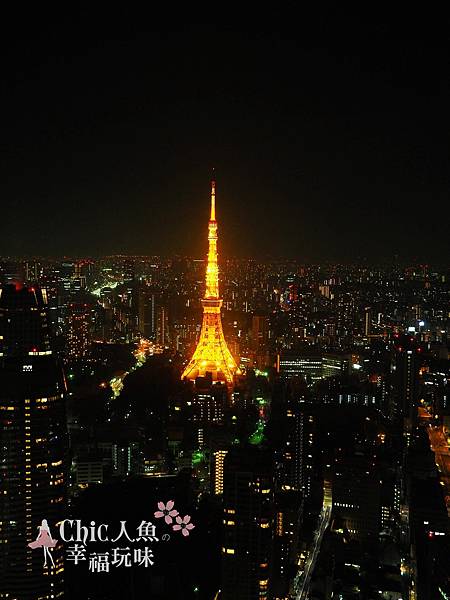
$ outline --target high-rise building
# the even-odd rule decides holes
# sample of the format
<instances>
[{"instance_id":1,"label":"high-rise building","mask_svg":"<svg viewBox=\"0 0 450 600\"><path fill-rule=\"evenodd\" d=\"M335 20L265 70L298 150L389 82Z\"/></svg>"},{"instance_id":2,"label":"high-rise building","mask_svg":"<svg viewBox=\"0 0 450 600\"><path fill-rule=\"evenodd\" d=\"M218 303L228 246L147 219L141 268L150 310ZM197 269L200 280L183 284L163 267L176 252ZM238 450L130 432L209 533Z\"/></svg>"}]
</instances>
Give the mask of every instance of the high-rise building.
<instances>
[{"instance_id":1,"label":"high-rise building","mask_svg":"<svg viewBox=\"0 0 450 600\"><path fill-rule=\"evenodd\" d=\"M164 346L168 346L170 342L169 327L169 321L168 310L167 306L163 305L157 306L156 323L156 341L158 345Z\"/></svg>"},{"instance_id":2,"label":"high-rise building","mask_svg":"<svg viewBox=\"0 0 450 600\"><path fill-rule=\"evenodd\" d=\"M72 362L78 361L84 359L87 355L89 351L91 342L91 324L92 318L91 313L92 309L91 306L85 303L70 303L67 307L67 332L66 357L67 361Z\"/></svg>"},{"instance_id":3,"label":"high-rise building","mask_svg":"<svg viewBox=\"0 0 450 600\"><path fill-rule=\"evenodd\" d=\"M279 466L279 471L277 479L280 488L284 490L302 490L304 477L303 470L304 422L304 415L300 410L299 404L291 399L286 403L284 417L281 422L282 424L283 437L280 449Z\"/></svg>"},{"instance_id":4,"label":"high-rise building","mask_svg":"<svg viewBox=\"0 0 450 600\"><path fill-rule=\"evenodd\" d=\"M237 368L236 363L226 343L222 327L221 316L222 300L219 296L218 265L217 242L217 224L215 210L215 182L214 179L211 183L211 210L208 228L208 236L209 248L207 260L205 296L202 300L203 310L203 322L197 347L190 361L182 374L182 379L195 380L198 376L203 377L207 373L211 373L213 381L222 381L231 384Z\"/></svg>"},{"instance_id":5,"label":"high-rise building","mask_svg":"<svg viewBox=\"0 0 450 600\"><path fill-rule=\"evenodd\" d=\"M370 336L372 332L372 311L371 307L366 307L364 313L364 333L365 337L370 337Z\"/></svg>"},{"instance_id":6,"label":"high-rise building","mask_svg":"<svg viewBox=\"0 0 450 600\"><path fill-rule=\"evenodd\" d=\"M148 286L144 286L137 290L135 296L136 296L137 328L142 335L162 346L168 346L171 340L169 325L169 312L167 299L163 294Z\"/></svg>"},{"instance_id":7,"label":"high-rise building","mask_svg":"<svg viewBox=\"0 0 450 600\"><path fill-rule=\"evenodd\" d=\"M62 370L52 351L50 340L46 290L37 288L7 285L0 289L0 552L0 598L23 600L62 598L64 594L64 566L62 545L58 545L51 551L54 565L49 560L46 567L41 549L33 550L27 545L36 539L42 520L46 519L52 531L64 516L66 473L66 455L65 382Z\"/></svg>"},{"instance_id":8,"label":"high-rise building","mask_svg":"<svg viewBox=\"0 0 450 600\"><path fill-rule=\"evenodd\" d=\"M276 382L272 396L271 409L272 437L275 448L275 476L277 491L288 491L292 490L301 492L302 498L310 497L312 485L314 457L316 450L314 436L314 417L312 413L312 406L305 402L305 398L294 381L286 382L281 379Z\"/></svg>"},{"instance_id":9,"label":"high-rise building","mask_svg":"<svg viewBox=\"0 0 450 600\"><path fill-rule=\"evenodd\" d=\"M393 380L394 388L394 402L393 411L395 415L403 420L404 428L405 433L410 433L416 424L417 420L419 381L419 372L421 353L421 348L413 337L406 336L396 338L395 348Z\"/></svg>"},{"instance_id":10,"label":"high-rise building","mask_svg":"<svg viewBox=\"0 0 450 600\"><path fill-rule=\"evenodd\" d=\"M303 421L303 437L302 460L302 467L301 471L302 475L302 488L304 499L311 497L314 475L314 457L317 452L316 429L315 419L313 415L309 414L305 411Z\"/></svg>"},{"instance_id":11,"label":"high-rise building","mask_svg":"<svg viewBox=\"0 0 450 600\"><path fill-rule=\"evenodd\" d=\"M140 333L147 338L153 340L156 338L156 319L157 299L156 292L147 286L139 288L138 297L138 328Z\"/></svg>"},{"instance_id":12,"label":"high-rise building","mask_svg":"<svg viewBox=\"0 0 450 600\"><path fill-rule=\"evenodd\" d=\"M342 373L346 367L346 363L343 357L330 355L300 354L298 353L288 352L282 354L279 359L279 369L282 377L286 378L295 377L301 375L306 379L307 383L312 384L321 379Z\"/></svg>"},{"instance_id":13,"label":"high-rise building","mask_svg":"<svg viewBox=\"0 0 450 600\"><path fill-rule=\"evenodd\" d=\"M213 453L213 460L211 481L212 485L212 491L215 495L219 495L223 494L224 468L224 463L228 450L218 450Z\"/></svg>"},{"instance_id":14,"label":"high-rise building","mask_svg":"<svg viewBox=\"0 0 450 600\"><path fill-rule=\"evenodd\" d=\"M135 264L135 260L131 258L128 258L123 261L123 281L126 286L132 286L135 279L135 270L136 266Z\"/></svg>"},{"instance_id":15,"label":"high-rise building","mask_svg":"<svg viewBox=\"0 0 450 600\"><path fill-rule=\"evenodd\" d=\"M227 399L227 389L225 385L221 384L212 385L211 379L204 378L197 380L197 384L195 393L192 399L192 417L194 422L198 422L202 424L215 423L219 424L223 422Z\"/></svg>"},{"instance_id":16,"label":"high-rise building","mask_svg":"<svg viewBox=\"0 0 450 600\"><path fill-rule=\"evenodd\" d=\"M352 538L362 541L370 539L376 540L380 532L381 526L381 496L380 473L378 465L374 463L373 454L365 455L361 453L357 453L352 456L346 456L335 460L332 484L333 502L333 512L342 519Z\"/></svg>"},{"instance_id":17,"label":"high-rise building","mask_svg":"<svg viewBox=\"0 0 450 600\"><path fill-rule=\"evenodd\" d=\"M268 600L269 594L273 539L274 494L271 457L265 449L256 447L234 448L227 453L224 463L223 500L223 514L224 532L222 552L222 600Z\"/></svg>"},{"instance_id":18,"label":"high-rise building","mask_svg":"<svg viewBox=\"0 0 450 600\"><path fill-rule=\"evenodd\" d=\"M269 323L269 317L265 314L255 314L252 318L252 346L254 357L254 362L256 367L261 368L266 367L268 360Z\"/></svg>"},{"instance_id":19,"label":"high-rise building","mask_svg":"<svg viewBox=\"0 0 450 600\"><path fill-rule=\"evenodd\" d=\"M299 535L303 509L301 492L290 490L284 490L276 493L275 498L274 541L273 564L272 575L273 581L272 586L272 597L277 598L289 598L289 582L295 572L297 567Z\"/></svg>"},{"instance_id":20,"label":"high-rise building","mask_svg":"<svg viewBox=\"0 0 450 600\"><path fill-rule=\"evenodd\" d=\"M60 303L63 304L67 302L78 300L82 292L86 286L86 276L81 275L79 265L73 262L63 262L61 266L60 275L60 287L59 291L60 299Z\"/></svg>"}]
</instances>

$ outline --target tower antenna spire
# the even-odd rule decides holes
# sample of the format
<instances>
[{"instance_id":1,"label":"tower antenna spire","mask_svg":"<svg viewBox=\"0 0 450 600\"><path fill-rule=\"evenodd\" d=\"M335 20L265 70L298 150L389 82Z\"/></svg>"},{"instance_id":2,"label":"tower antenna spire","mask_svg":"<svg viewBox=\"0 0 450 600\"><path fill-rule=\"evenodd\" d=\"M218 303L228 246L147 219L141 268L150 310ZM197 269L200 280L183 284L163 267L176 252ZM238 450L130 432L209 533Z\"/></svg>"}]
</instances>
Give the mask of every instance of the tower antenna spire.
<instances>
[{"instance_id":1,"label":"tower antenna spire","mask_svg":"<svg viewBox=\"0 0 450 600\"><path fill-rule=\"evenodd\" d=\"M211 222L216 220L215 213L215 187L216 183L215 178L215 170L214 167L212 171L211 188L211 213L210 218Z\"/></svg>"}]
</instances>

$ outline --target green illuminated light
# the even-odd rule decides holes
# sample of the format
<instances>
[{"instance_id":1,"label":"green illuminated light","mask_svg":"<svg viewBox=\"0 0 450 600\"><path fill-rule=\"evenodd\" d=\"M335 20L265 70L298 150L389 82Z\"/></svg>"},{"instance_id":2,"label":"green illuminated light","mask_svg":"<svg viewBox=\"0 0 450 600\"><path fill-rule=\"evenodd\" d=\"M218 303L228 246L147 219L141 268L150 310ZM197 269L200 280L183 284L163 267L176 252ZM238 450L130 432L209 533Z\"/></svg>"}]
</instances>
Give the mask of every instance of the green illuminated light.
<instances>
[{"instance_id":1,"label":"green illuminated light","mask_svg":"<svg viewBox=\"0 0 450 600\"><path fill-rule=\"evenodd\" d=\"M196 465L199 464L205 460L205 456L204 452L200 451L195 451L192 455L192 465Z\"/></svg>"},{"instance_id":2,"label":"green illuminated light","mask_svg":"<svg viewBox=\"0 0 450 600\"><path fill-rule=\"evenodd\" d=\"M257 445L261 444L264 439L264 435L265 423L264 421L260 419L257 424L256 430L249 436L249 443L253 445Z\"/></svg>"}]
</instances>

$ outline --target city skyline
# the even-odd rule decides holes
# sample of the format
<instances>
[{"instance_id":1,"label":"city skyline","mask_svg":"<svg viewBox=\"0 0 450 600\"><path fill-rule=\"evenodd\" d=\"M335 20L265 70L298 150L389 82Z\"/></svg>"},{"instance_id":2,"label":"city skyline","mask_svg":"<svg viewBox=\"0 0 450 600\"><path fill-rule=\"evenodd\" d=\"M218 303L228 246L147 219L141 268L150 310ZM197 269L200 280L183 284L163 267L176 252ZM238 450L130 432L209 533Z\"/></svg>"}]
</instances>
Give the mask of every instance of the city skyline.
<instances>
[{"instance_id":1,"label":"city skyline","mask_svg":"<svg viewBox=\"0 0 450 600\"><path fill-rule=\"evenodd\" d=\"M18 600L36 600L30 586L42 586L46 598L135 599L146 592L150 598L304 600L330 580L335 596L344 587L366 589L375 597L404 596L417 587L420 600L434 600L438 588L448 590L449 449L448 268L321 265L306 267L290 262L219 261L215 191L212 184L206 276L204 261L112 256L97 260L0 261L0 381L9 384L0 391L0 462L6 475L0 483L2 570L0 593L16 592ZM43 562L33 530L44 513L53 532L60 517L53 517L56 499L64 517L82 522L129 523L132 530L148 518L148 504L160 507L172 501L194 525L185 544L158 545L146 569L131 560L131 547L105 546L101 567L94 546L82 544L86 563L73 563L74 546L60 543L49 553L57 568ZM229 380L215 358L216 344L232 349L237 367ZM66 382L60 395L54 396L55 366ZM205 341L213 352L204 357ZM217 255L222 276L218 283Z\"/></svg>"},{"instance_id":2,"label":"city skyline","mask_svg":"<svg viewBox=\"0 0 450 600\"><path fill-rule=\"evenodd\" d=\"M376 6L369 18L341 6L320 8L321 15L292 14L284 4L265 25L255 10L246 24L243 9L230 26L223 17L210 23L165 23L148 10L107 7L72 10L70 15L43 8L4 12L1 109L0 213L0 598L19 600L431 600L450 597L450 281L448 221L450 61L448 20L426 11L384 15Z\"/></svg>"}]
</instances>

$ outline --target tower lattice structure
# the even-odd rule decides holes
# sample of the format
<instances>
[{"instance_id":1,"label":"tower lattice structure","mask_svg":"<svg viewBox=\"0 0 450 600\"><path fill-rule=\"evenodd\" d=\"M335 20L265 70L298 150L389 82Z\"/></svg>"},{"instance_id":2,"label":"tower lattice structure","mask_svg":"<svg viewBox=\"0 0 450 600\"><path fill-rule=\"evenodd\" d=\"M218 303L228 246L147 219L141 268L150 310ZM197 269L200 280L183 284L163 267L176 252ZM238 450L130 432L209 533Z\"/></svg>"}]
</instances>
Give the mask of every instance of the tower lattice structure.
<instances>
[{"instance_id":1,"label":"tower lattice structure","mask_svg":"<svg viewBox=\"0 0 450 600\"><path fill-rule=\"evenodd\" d=\"M205 296L202 300L203 310L203 319L201 331L197 346L192 358L186 367L182 375L182 379L194 380L198 377L204 377L207 373L211 373L213 381L232 383L234 374L237 369L236 363L226 343L221 322L221 312L222 300L219 296L218 265L217 243L218 237L217 232L218 228L215 211L215 182L214 179L211 183L211 212L208 227L208 239L209 247L207 260Z\"/></svg>"}]
</instances>

